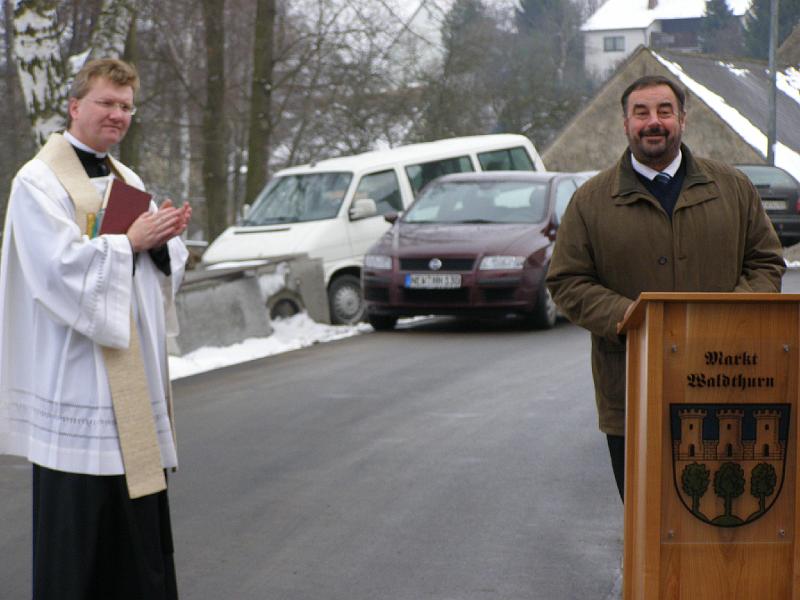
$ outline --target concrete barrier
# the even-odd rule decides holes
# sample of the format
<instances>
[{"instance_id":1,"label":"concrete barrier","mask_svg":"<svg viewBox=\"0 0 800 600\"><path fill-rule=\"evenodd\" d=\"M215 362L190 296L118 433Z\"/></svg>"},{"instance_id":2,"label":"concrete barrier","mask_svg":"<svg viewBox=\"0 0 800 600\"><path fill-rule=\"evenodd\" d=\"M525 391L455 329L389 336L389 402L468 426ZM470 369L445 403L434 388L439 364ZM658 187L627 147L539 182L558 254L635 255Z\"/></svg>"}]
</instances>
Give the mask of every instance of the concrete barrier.
<instances>
[{"instance_id":1,"label":"concrete barrier","mask_svg":"<svg viewBox=\"0 0 800 600\"><path fill-rule=\"evenodd\" d=\"M272 333L270 310L281 315L289 314L293 308L306 311L314 321L329 323L330 319L322 263L320 259L310 259L305 255L294 255L221 269L188 271L176 298L176 310L180 332L178 336L169 340L169 354L182 355L204 346L227 346L251 337L266 337Z\"/></svg>"}]
</instances>

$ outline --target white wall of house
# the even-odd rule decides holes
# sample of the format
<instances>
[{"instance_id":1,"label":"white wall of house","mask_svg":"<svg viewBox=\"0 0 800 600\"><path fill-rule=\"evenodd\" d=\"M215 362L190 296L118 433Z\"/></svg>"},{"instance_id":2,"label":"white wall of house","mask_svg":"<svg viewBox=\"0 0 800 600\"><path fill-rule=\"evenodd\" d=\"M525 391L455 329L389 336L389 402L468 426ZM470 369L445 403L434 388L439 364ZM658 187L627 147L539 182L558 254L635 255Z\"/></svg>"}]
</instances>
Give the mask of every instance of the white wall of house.
<instances>
[{"instance_id":1,"label":"white wall of house","mask_svg":"<svg viewBox=\"0 0 800 600\"><path fill-rule=\"evenodd\" d=\"M648 45L651 31L661 31L659 22L654 22L648 28L640 29L589 31L584 32L584 57L587 74L598 82L603 81L613 72L618 64L632 54L639 45Z\"/></svg>"}]
</instances>

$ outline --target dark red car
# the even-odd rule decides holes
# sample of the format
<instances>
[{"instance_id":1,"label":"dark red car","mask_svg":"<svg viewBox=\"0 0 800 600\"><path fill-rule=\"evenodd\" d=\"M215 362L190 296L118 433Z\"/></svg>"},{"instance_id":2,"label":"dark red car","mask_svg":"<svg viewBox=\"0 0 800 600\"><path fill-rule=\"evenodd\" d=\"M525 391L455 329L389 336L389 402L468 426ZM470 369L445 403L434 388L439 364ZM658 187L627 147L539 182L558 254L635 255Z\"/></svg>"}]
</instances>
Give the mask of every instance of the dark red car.
<instances>
[{"instance_id":1,"label":"dark red car","mask_svg":"<svg viewBox=\"0 0 800 600\"><path fill-rule=\"evenodd\" d=\"M361 277L368 320L376 330L392 329L399 317L430 314L492 317L516 314L532 327L549 328L556 323L556 308L544 283L560 217L576 188L584 180L579 175L553 172L484 172L444 176L429 184L401 218L394 220L394 225L366 254Z\"/></svg>"}]
</instances>

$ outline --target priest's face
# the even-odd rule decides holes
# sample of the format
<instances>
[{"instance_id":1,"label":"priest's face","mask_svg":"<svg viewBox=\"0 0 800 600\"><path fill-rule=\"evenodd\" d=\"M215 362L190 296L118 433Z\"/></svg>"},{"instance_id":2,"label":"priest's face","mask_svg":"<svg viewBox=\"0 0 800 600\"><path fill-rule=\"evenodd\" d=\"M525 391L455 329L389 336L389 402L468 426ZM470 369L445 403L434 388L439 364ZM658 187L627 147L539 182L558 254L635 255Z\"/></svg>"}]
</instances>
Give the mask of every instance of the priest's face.
<instances>
[{"instance_id":1,"label":"priest's face","mask_svg":"<svg viewBox=\"0 0 800 600\"><path fill-rule=\"evenodd\" d=\"M685 124L685 116L672 89L666 85L658 85L632 91L628 98L624 123L624 127L632 154L642 163L659 171L666 167L674 160L678 153Z\"/></svg>"},{"instance_id":2,"label":"priest's face","mask_svg":"<svg viewBox=\"0 0 800 600\"><path fill-rule=\"evenodd\" d=\"M73 97L69 101L69 110L71 121L69 132L86 145L99 152L106 152L123 139L131 123L133 106L134 93L131 86L119 86L104 77L97 77L92 81L91 86L86 95L79 99Z\"/></svg>"}]
</instances>

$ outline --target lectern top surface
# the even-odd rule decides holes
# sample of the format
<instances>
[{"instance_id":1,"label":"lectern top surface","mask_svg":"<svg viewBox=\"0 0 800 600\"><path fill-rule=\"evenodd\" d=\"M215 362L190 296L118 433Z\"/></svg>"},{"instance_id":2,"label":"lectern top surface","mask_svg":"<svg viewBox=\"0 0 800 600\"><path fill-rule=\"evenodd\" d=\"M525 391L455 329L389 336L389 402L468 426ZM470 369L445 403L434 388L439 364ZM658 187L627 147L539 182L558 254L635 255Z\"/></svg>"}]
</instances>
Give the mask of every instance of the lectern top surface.
<instances>
[{"instance_id":1,"label":"lectern top surface","mask_svg":"<svg viewBox=\"0 0 800 600\"><path fill-rule=\"evenodd\" d=\"M619 323L617 328L619 333L624 333L630 329L639 325L644 317L644 310L648 302L660 302L707 303L750 303L754 302L775 303L800 303L800 294L762 293L745 293L695 292L642 292L629 310L623 322Z\"/></svg>"}]
</instances>

